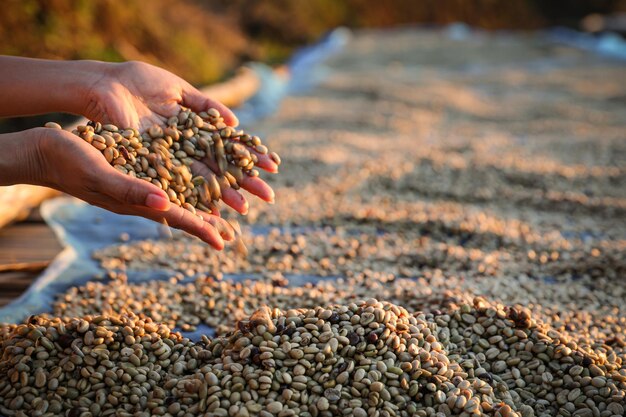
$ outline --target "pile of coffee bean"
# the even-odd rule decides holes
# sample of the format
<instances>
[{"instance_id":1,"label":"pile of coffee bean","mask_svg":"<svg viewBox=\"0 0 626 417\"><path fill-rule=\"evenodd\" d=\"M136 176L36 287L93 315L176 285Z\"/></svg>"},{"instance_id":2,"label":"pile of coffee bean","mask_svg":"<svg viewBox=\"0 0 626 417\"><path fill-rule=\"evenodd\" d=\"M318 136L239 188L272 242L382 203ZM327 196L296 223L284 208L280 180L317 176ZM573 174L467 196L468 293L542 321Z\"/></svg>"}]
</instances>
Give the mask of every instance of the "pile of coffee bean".
<instances>
[{"instance_id":1,"label":"pile of coffee bean","mask_svg":"<svg viewBox=\"0 0 626 417\"><path fill-rule=\"evenodd\" d=\"M167 192L171 202L194 213L198 209L208 213L215 212L224 190L230 188L239 189L244 181L244 176L258 177L259 171L255 168L259 155L268 155L277 164L281 163L280 157L263 145L260 138L226 125L219 112L213 108L199 114L183 107L179 114L168 119L165 127L154 125L142 134L135 128L121 129L116 125L93 122L79 126L72 132L100 151L109 164L122 173L150 182ZM215 171L206 176L193 175L192 165L197 161L202 161L212 167ZM61 128L58 124L51 122L45 125L50 128Z\"/></svg>"},{"instance_id":2,"label":"pile of coffee bean","mask_svg":"<svg viewBox=\"0 0 626 417\"><path fill-rule=\"evenodd\" d=\"M0 349L0 411L5 415L130 415L301 416L474 416L622 416L626 399L626 369L621 358L608 346L584 346L536 321L531 312L521 307L497 305L480 298L443 312L411 312L394 304L370 299L322 307L287 309L262 307L237 323L228 333L213 339L203 336L197 343L182 337L164 325L131 314L95 315L64 319L33 316L23 324L3 327Z\"/></svg>"},{"instance_id":3,"label":"pile of coffee bean","mask_svg":"<svg viewBox=\"0 0 626 417\"><path fill-rule=\"evenodd\" d=\"M0 351L0 413L5 416L48 416L115 415L130 416L145 410L151 410L145 415L158 414L156 407L163 406L163 415L166 409L163 405L166 395L162 385L168 374L168 368L176 367L177 360L188 360L184 355L194 346L191 342L170 331L166 326L132 316L123 316L89 316L71 319L31 317L26 323L5 329Z\"/></svg>"}]
</instances>

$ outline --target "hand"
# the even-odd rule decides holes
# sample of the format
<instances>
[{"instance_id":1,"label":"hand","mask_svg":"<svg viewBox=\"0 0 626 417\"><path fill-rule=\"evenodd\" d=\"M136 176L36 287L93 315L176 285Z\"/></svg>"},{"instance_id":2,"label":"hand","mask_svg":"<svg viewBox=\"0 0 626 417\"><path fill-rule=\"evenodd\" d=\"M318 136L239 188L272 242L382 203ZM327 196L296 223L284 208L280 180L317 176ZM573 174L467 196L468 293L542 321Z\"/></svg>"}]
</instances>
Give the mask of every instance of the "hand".
<instances>
[{"instance_id":1,"label":"hand","mask_svg":"<svg viewBox=\"0 0 626 417\"><path fill-rule=\"evenodd\" d=\"M170 202L165 192L151 183L122 174L109 165L99 152L90 145L71 133L63 130L47 128L39 128L19 133L34 136L34 140L25 141L23 145L30 147L31 162L22 164L33 168L36 172L28 174L33 182L60 190L92 204L120 214L136 215L160 222L166 221L168 225L181 229L200 238L218 250L224 249L224 240L234 240L233 228L224 220L217 216L200 212L201 218Z\"/></svg>"},{"instance_id":2,"label":"hand","mask_svg":"<svg viewBox=\"0 0 626 417\"><path fill-rule=\"evenodd\" d=\"M181 105L190 108L196 112L205 111L212 107L217 109L223 117L226 124L236 126L238 121L235 115L223 104L207 97L181 78L163 69L140 62L127 62L119 64L104 64L102 77L92 84L87 93L87 104L82 112L89 119L106 123L111 123L123 128L134 127L144 130L156 123L163 125L168 118L179 113ZM246 177L242 188L270 203L274 203L274 191L258 177ZM230 188L224 193L223 200L238 212L246 214L248 210L248 203L242 194ZM196 163L192 168L195 174L207 176L211 171L218 172L212 161L207 160L202 163ZM278 171L278 167L268 156L257 153L258 167L274 173Z\"/></svg>"},{"instance_id":3,"label":"hand","mask_svg":"<svg viewBox=\"0 0 626 417\"><path fill-rule=\"evenodd\" d=\"M155 124L163 125L168 118L179 113L181 105L191 108L198 112L213 107L219 111L228 125L235 126L239 123L237 118L228 108L218 101L207 98L201 92L179 77L163 69L141 62L131 61L122 64L103 64L101 77L93 82L87 92L87 102L82 112L87 118L104 123L111 123L123 128L133 127L143 131Z\"/></svg>"}]
</instances>

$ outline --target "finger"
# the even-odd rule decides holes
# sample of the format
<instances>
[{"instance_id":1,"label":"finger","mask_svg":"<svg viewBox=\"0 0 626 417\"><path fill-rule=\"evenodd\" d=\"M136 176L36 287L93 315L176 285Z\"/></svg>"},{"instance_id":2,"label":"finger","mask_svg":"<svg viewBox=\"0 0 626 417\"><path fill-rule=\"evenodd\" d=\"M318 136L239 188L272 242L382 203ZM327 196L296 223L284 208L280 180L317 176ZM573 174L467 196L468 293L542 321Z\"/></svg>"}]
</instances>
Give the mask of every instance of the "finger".
<instances>
[{"instance_id":1,"label":"finger","mask_svg":"<svg viewBox=\"0 0 626 417\"><path fill-rule=\"evenodd\" d=\"M213 247L218 250L224 249L224 240L218 231L212 223L216 223L216 220L207 221L178 206L172 205L170 209L166 212L151 209L141 206L132 206L116 204L112 201L101 201L93 203L110 211L120 214L139 216L152 220L158 223L164 223L164 221L170 226L184 231L199 238ZM228 241L234 239L227 233L223 234ZM210 216L206 213L203 214Z\"/></svg>"},{"instance_id":2,"label":"finger","mask_svg":"<svg viewBox=\"0 0 626 417\"><path fill-rule=\"evenodd\" d=\"M216 175L215 172L218 169L215 161L211 161L207 158L203 158L203 162L195 161L191 166L191 170L194 175L198 175L207 178L211 175ZM211 165L206 164L210 163Z\"/></svg>"},{"instance_id":3,"label":"finger","mask_svg":"<svg viewBox=\"0 0 626 417\"><path fill-rule=\"evenodd\" d=\"M211 213L206 213L209 214L210 214L216 217L220 217L221 219L221 213L219 209L215 203L212 208L211 206ZM203 211L202 213L204 213Z\"/></svg>"},{"instance_id":4,"label":"finger","mask_svg":"<svg viewBox=\"0 0 626 417\"><path fill-rule=\"evenodd\" d=\"M218 250L224 249L224 241L215 227L210 223L206 221L201 217L194 214L178 206L172 205L168 212L162 213L154 212L152 215L157 218L153 220L160 221L160 218L164 218L170 226L183 230L199 238L213 247Z\"/></svg>"},{"instance_id":5,"label":"finger","mask_svg":"<svg viewBox=\"0 0 626 417\"><path fill-rule=\"evenodd\" d=\"M258 177L253 177L246 175L244 175L241 187L252 194L257 196L268 203L273 204L275 200L275 194L272 188L266 183Z\"/></svg>"},{"instance_id":6,"label":"finger","mask_svg":"<svg viewBox=\"0 0 626 417\"><path fill-rule=\"evenodd\" d=\"M206 176L208 170L213 173L219 172L218 166L215 160L205 157L199 162L194 162L192 166L192 173L199 175Z\"/></svg>"},{"instance_id":7,"label":"finger","mask_svg":"<svg viewBox=\"0 0 626 417\"><path fill-rule=\"evenodd\" d=\"M268 172L273 173L278 173L278 165L266 154L261 154L252 149L248 147L249 151L257 155L257 161L255 164L255 166L263 169Z\"/></svg>"},{"instance_id":8,"label":"finger","mask_svg":"<svg viewBox=\"0 0 626 417\"><path fill-rule=\"evenodd\" d=\"M183 91L183 98L182 96L183 105L188 107L197 112L205 111L210 108L214 108L218 110L223 118L225 123L230 126L237 126L239 122L237 118L229 108L217 100L213 100L207 97L197 89L189 85L188 88Z\"/></svg>"},{"instance_id":9,"label":"finger","mask_svg":"<svg viewBox=\"0 0 626 417\"><path fill-rule=\"evenodd\" d=\"M235 232L230 224L225 220L213 214L207 213L203 211L196 211L204 220L212 225L219 232L221 237L226 241L230 241L234 240L235 236Z\"/></svg>"},{"instance_id":10,"label":"finger","mask_svg":"<svg viewBox=\"0 0 626 417\"><path fill-rule=\"evenodd\" d=\"M275 195L271 187L258 177L251 177L245 174L241 186L249 192L259 197L265 201L273 204L275 200ZM243 195L231 188L222 191L222 198L225 203L243 215L247 214L249 208L249 204ZM196 163L191 167L193 172L203 176L214 175L211 171L217 169L215 162L205 159L205 164L201 163Z\"/></svg>"},{"instance_id":11,"label":"finger","mask_svg":"<svg viewBox=\"0 0 626 417\"><path fill-rule=\"evenodd\" d=\"M221 190L221 197L224 202L235 210L243 215L248 213L249 206L244 196L231 188L225 190ZM207 164L197 162L192 165L192 172L196 175L202 176L206 178L211 175L216 175L213 171L211 167L206 165ZM207 161L212 163L213 169L218 169L213 161Z\"/></svg>"},{"instance_id":12,"label":"finger","mask_svg":"<svg viewBox=\"0 0 626 417\"><path fill-rule=\"evenodd\" d=\"M255 166L256 167L263 169L268 172L273 173L278 173L278 165L272 160L268 154L262 154L255 150L253 147L245 145L249 152L256 155L257 159Z\"/></svg>"},{"instance_id":13,"label":"finger","mask_svg":"<svg viewBox=\"0 0 626 417\"><path fill-rule=\"evenodd\" d=\"M130 206L142 206L159 211L168 211L171 205L167 194L162 190L149 182L125 175L115 170L111 170L104 175L100 176L99 181L95 183L98 190L102 193L108 195L120 203Z\"/></svg>"},{"instance_id":14,"label":"finger","mask_svg":"<svg viewBox=\"0 0 626 417\"><path fill-rule=\"evenodd\" d=\"M244 216L248 213L249 205L247 201L243 195L237 191L231 188L226 188L228 189L222 190L222 198L223 202Z\"/></svg>"},{"instance_id":15,"label":"finger","mask_svg":"<svg viewBox=\"0 0 626 417\"><path fill-rule=\"evenodd\" d=\"M224 241L217 230L211 223L216 223L216 220L207 221L178 206L171 204L169 210L163 211L152 209L142 205L130 205L111 199L104 198L99 194L101 198L93 199L89 199L90 204L96 205L110 211L118 214L138 216L152 220L158 223L163 223L163 219L170 226L184 231L199 238L213 247L218 250L222 250L224 246ZM231 239L230 234L225 234L225 238Z\"/></svg>"}]
</instances>

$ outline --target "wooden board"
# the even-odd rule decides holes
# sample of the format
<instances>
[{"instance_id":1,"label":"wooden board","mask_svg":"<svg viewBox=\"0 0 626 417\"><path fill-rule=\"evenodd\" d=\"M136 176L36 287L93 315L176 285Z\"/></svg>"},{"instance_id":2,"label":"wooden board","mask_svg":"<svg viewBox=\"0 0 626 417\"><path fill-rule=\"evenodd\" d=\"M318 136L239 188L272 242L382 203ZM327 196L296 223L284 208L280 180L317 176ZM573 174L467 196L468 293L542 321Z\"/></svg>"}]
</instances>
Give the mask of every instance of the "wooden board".
<instances>
[{"instance_id":1,"label":"wooden board","mask_svg":"<svg viewBox=\"0 0 626 417\"><path fill-rule=\"evenodd\" d=\"M21 295L54 257L61 251L62 247L51 229L44 223L40 221L17 223L0 230L0 272L0 306L4 305ZM38 218L37 213L32 218Z\"/></svg>"},{"instance_id":2,"label":"wooden board","mask_svg":"<svg viewBox=\"0 0 626 417\"><path fill-rule=\"evenodd\" d=\"M0 229L0 265L5 264L23 262L34 262L49 261L61 250L61 246L58 242L53 232L44 222L40 223L18 223L2 229Z\"/></svg>"}]
</instances>

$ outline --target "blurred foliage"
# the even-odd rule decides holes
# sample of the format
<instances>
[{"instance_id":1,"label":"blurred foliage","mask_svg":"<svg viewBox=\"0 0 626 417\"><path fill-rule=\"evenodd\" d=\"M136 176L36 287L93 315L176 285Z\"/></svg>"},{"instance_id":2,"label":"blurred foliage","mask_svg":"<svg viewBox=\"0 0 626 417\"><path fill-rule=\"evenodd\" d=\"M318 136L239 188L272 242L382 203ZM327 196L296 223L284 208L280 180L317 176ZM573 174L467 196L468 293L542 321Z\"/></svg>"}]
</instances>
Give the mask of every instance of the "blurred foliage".
<instances>
[{"instance_id":1,"label":"blurred foliage","mask_svg":"<svg viewBox=\"0 0 626 417\"><path fill-rule=\"evenodd\" d=\"M0 16L0 54L7 54L62 59L143 60L166 68L199 85L215 81L242 62L251 59L273 62L284 60L296 46L313 41L328 29L341 25L352 27L379 27L411 23L444 24L459 21L487 29L528 29L557 24L575 24L585 15L594 12L603 13L626 9L626 0L337 0L14 0L3 0L4 11Z\"/></svg>"},{"instance_id":2,"label":"blurred foliage","mask_svg":"<svg viewBox=\"0 0 626 417\"><path fill-rule=\"evenodd\" d=\"M247 48L247 43L242 33L223 17L211 13L192 1L171 2L164 0L4 0L5 12L0 15L0 54L5 54L58 59L96 59L112 61L143 60L163 67L180 74L197 83L204 83L214 81L241 61L240 57Z\"/></svg>"},{"instance_id":3,"label":"blurred foliage","mask_svg":"<svg viewBox=\"0 0 626 417\"><path fill-rule=\"evenodd\" d=\"M259 47L261 59L273 61L283 59L294 46L314 41L326 30L340 25L355 28L382 27L411 24L429 24L442 25L458 22L464 22L471 26L487 29L534 29L547 26L560 25L577 26L581 18L591 13L608 13L626 9L626 0L411 0L310 0L306 1L286 0L196 0L208 10L217 10L228 15L238 23L238 27L250 38L260 43Z\"/></svg>"}]
</instances>

